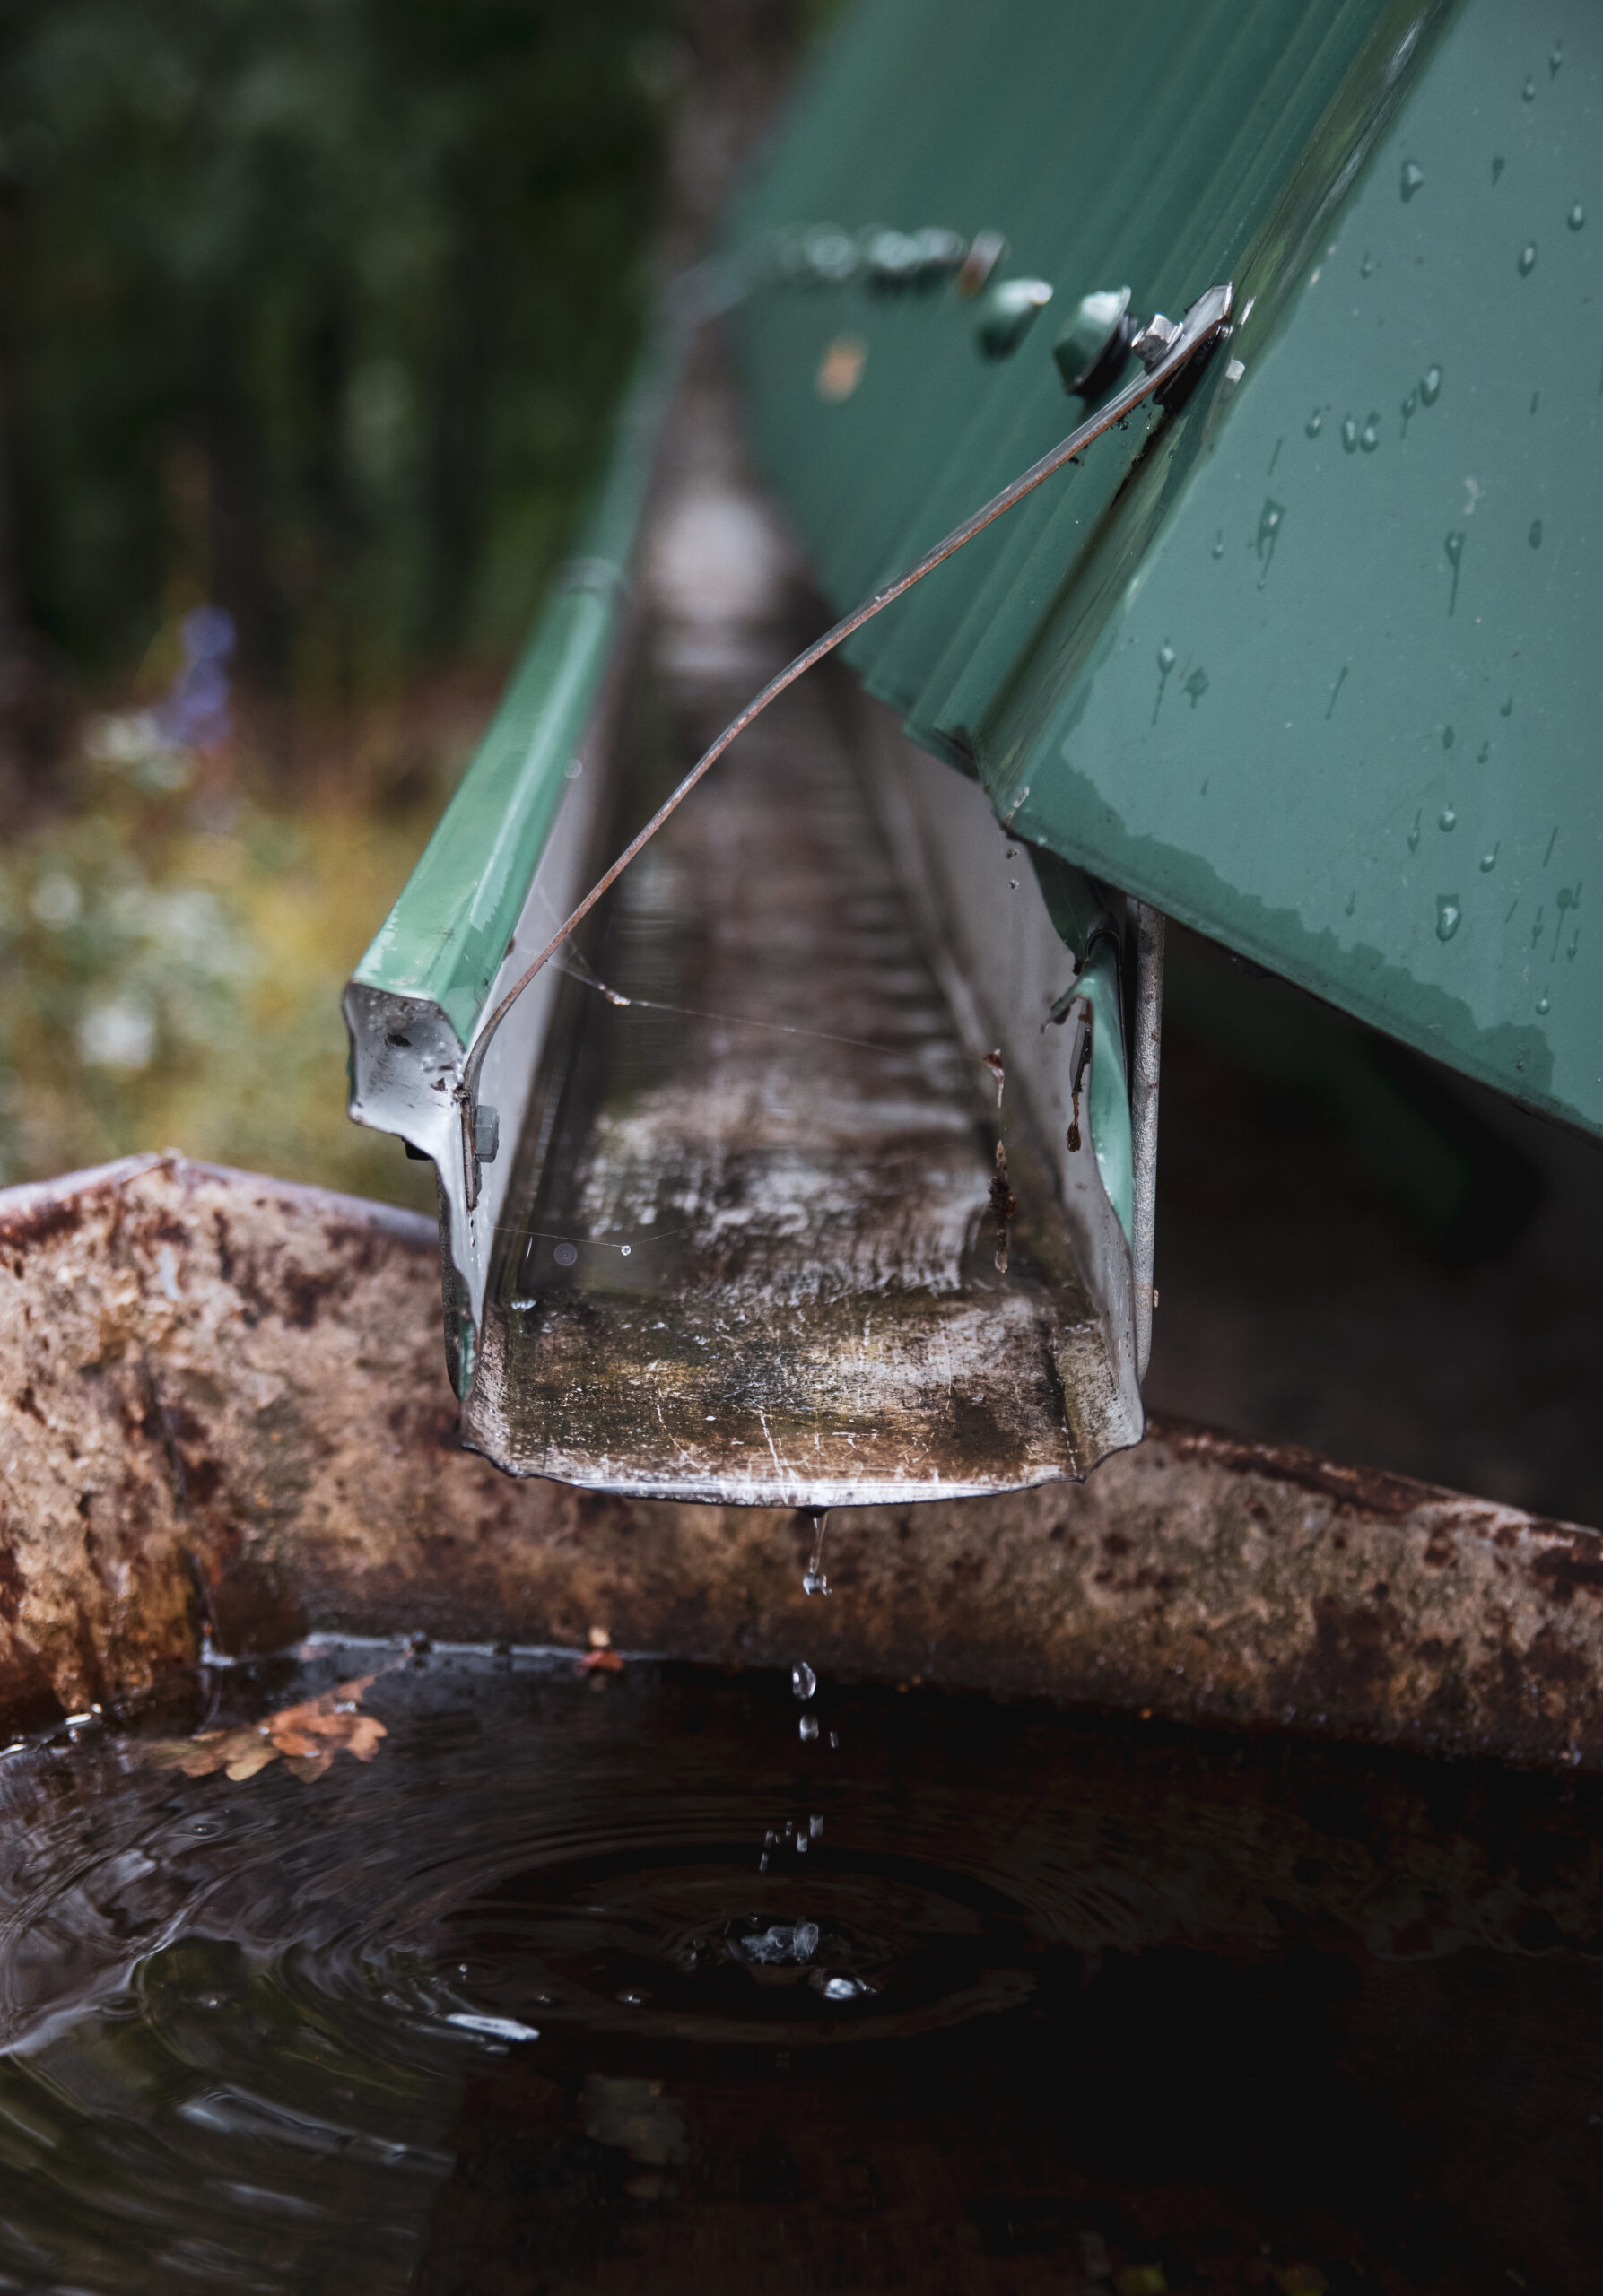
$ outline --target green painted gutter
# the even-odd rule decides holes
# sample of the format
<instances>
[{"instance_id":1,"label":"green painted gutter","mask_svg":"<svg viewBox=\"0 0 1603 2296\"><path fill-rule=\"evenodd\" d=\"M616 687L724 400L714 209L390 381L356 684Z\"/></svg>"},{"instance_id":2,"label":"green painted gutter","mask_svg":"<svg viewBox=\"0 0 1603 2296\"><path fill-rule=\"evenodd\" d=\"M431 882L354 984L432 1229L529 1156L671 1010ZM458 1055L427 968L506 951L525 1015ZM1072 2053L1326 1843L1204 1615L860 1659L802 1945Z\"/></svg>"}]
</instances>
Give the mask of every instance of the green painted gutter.
<instances>
[{"instance_id":1,"label":"green painted gutter","mask_svg":"<svg viewBox=\"0 0 1603 2296\"><path fill-rule=\"evenodd\" d=\"M682 364L682 342L666 331L647 352L621 412L613 455L573 554L562 570L499 707L411 877L353 974L353 984L393 996L428 1001L445 1014L466 1047L512 934L566 787L566 770L592 712L623 614L630 564L648 491L658 430Z\"/></svg>"}]
</instances>

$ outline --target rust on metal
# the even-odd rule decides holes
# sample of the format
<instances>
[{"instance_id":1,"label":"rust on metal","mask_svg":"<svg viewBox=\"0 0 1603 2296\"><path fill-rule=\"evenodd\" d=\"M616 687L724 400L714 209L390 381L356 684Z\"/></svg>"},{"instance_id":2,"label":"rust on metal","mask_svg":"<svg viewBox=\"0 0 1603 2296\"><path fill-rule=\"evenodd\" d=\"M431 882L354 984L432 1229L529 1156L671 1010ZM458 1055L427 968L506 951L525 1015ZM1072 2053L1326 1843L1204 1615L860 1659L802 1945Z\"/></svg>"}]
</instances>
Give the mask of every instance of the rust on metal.
<instances>
[{"instance_id":1,"label":"rust on metal","mask_svg":"<svg viewBox=\"0 0 1603 2296\"><path fill-rule=\"evenodd\" d=\"M233 1652L279 1648L307 1629L584 1646L598 1623L616 1645L724 1664L788 1664L803 1646L815 1665L889 1681L924 1680L1163 1715L1590 1769L1603 1768L1603 1540L1596 1532L1303 1454L1170 1423L1075 1483L968 1501L841 1509L829 1518L827 1602L803 1593L818 1525L795 1511L643 1501L506 1478L458 1447L456 1408L437 1365L435 1236L416 1216L171 1159L147 1159L0 1196L0 1699L12 1723L40 1721L138 1692L196 1660L205 1633Z\"/></svg>"}]
</instances>

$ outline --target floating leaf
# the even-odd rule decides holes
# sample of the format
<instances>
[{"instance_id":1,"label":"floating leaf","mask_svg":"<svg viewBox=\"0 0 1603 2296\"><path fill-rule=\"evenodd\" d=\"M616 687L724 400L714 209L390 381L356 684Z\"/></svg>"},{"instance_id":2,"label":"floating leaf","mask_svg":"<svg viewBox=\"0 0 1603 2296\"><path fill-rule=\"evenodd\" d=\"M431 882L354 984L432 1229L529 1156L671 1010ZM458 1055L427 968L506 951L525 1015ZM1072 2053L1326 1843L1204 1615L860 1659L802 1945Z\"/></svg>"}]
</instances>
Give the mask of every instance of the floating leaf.
<instances>
[{"instance_id":1,"label":"floating leaf","mask_svg":"<svg viewBox=\"0 0 1603 2296\"><path fill-rule=\"evenodd\" d=\"M388 1732L380 1720L360 1710L360 1700L378 1676L370 1674L346 1681L318 1697L279 1709L258 1723L226 1731L202 1732L185 1739L148 1741L141 1750L144 1760L196 1779L222 1771L232 1783L244 1783L279 1759L301 1781L309 1784L325 1774L340 1749L365 1762L372 1760Z\"/></svg>"}]
</instances>

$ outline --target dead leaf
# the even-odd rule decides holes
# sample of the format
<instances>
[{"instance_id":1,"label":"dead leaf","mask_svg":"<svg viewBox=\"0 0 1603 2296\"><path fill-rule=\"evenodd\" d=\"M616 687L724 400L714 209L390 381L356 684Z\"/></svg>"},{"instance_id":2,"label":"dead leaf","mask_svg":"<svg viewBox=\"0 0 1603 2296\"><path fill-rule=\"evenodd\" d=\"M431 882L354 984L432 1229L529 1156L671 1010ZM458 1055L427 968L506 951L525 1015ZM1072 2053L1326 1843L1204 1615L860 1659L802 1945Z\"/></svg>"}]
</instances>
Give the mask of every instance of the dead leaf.
<instances>
[{"instance_id":1,"label":"dead leaf","mask_svg":"<svg viewBox=\"0 0 1603 2296\"><path fill-rule=\"evenodd\" d=\"M370 1762L378 1750L379 1744L388 1734L386 1726L374 1717L359 1716L346 1743L346 1749L358 1760Z\"/></svg>"},{"instance_id":2,"label":"dead leaf","mask_svg":"<svg viewBox=\"0 0 1603 2296\"><path fill-rule=\"evenodd\" d=\"M624 1662L619 1654L608 1647L589 1651L577 1662L577 1669L580 1674L617 1673L623 1671Z\"/></svg>"},{"instance_id":3,"label":"dead leaf","mask_svg":"<svg viewBox=\"0 0 1603 2296\"><path fill-rule=\"evenodd\" d=\"M285 1759L285 1768L303 1783L311 1783L323 1775L332 1765L334 1758L332 1751L306 1757L292 1756Z\"/></svg>"},{"instance_id":4,"label":"dead leaf","mask_svg":"<svg viewBox=\"0 0 1603 2296\"><path fill-rule=\"evenodd\" d=\"M201 1732L187 1739L147 1741L141 1750L143 1758L156 1767L174 1769L196 1779L222 1771L231 1782L243 1783L282 1757L288 1770L304 1783L314 1782L331 1768L335 1752L343 1749L362 1762L371 1761L388 1731L381 1720L359 1709L362 1699L382 1670L339 1683L331 1691L280 1709L257 1724L226 1731Z\"/></svg>"}]
</instances>

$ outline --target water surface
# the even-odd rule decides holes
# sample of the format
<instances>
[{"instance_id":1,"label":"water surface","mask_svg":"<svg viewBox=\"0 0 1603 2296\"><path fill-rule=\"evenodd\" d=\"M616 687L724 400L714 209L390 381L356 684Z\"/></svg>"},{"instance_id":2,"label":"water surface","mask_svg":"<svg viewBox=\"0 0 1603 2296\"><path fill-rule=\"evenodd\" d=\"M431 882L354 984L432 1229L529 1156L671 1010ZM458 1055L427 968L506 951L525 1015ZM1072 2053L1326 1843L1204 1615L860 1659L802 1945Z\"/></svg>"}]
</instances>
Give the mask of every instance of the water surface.
<instances>
[{"instance_id":1,"label":"water surface","mask_svg":"<svg viewBox=\"0 0 1603 2296\"><path fill-rule=\"evenodd\" d=\"M1164 2291L1577 2292L1596 2288L1603 2140L1603 1876L1598 1786L991 1705L928 1687L884 1692L651 1664L317 1644L297 1659L214 1674L205 1703L120 1733L95 1721L0 1760L0 2286L32 2291L443 2292L951 2290L1163 2296Z\"/></svg>"}]
</instances>

